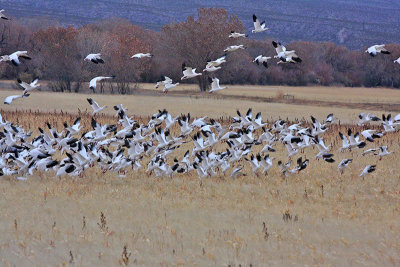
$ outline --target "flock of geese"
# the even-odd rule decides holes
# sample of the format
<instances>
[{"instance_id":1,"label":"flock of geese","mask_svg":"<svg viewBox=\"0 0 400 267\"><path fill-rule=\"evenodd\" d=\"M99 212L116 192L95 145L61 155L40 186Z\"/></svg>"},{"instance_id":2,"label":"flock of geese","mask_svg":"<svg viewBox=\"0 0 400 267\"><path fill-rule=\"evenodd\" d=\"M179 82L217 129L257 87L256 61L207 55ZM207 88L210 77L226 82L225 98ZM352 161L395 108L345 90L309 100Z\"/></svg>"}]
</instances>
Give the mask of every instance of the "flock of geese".
<instances>
[{"instance_id":1,"label":"flock of geese","mask_svg":"<svg viewBox=\"0 0 400 267\"><path fill-rule=\"evenodd\" d=\"M280 42L272 41L272 44L275 49L276 54L273 58L279 59L277 64L289 63L294 64L302 62L302 59L297 55L295 50L288 51ZM224 50L225 54L216 60L207 60L206 65L202 72L212 73L222 69L221 65L226 62L227 54L242 49L247 49L243 44L229 46ZM20 58L30 60L31 58L26 51L17 51L9 55L4 55L0 57L0 62L7 61L18 67L21 63ZM7 97L4 102L6 104L11 104L13 100L20 98L25 98L29 96L29 91L39 87L32 83L38 79L36 77L30 85L19 80L18 83L24 90L23 95L15 95ZM175 82L170 78L166 76L161 76L161 79L157 81L156 88L163 86L162 90L166 93L173 88L179 85L179 82ZM183 63L182 70L183 75L180 80L191 79L203 75L201 72L196 72L196 68L191 67ZM254 28L251 33L261 33L269 30L264 20L261 22L254 13L253 20ZM370 47L365 51L373 57L380 53L385 54L391 54L386 48L384 44L381 45L375 45ZM216 76L207 78L210 84L209 94L215 92L228 88L219 85L219 80ZM89 88L95 92L97 83L106 80L115 79L114 75L108 76L101 76L91 79L89 83ZM95 64L104 64L101 53L91 53L84 58L84 61L91 62ZM258 65L262 65L268 69L268 60L272 60L271 56L258 55L253 61ZM247 38L248 34L232 31L228 37L232 39ZM130 57L134 59L152 58L154 56L150 53L137 53ZM4 14L4 8L0 12L0 19L9 20ZM393 62L400 64L400 57Z\"/></svg>"},{"instance_id":2,"label":"flock of geese","mask_svg":"<svg viewBox=\"0 0 400 267\"><path fill-rule=\"evenodd\" d=\"M272 155L279 143L286 149L289 160L285 163L280 159L276 164L284 177L296 174L306 169L311 159L301 156L297 158L296 163L292 165L292 158L310 148L317 148L315 159L330 165L336 162L330 145L326 145L322 137L336 118L331 113L321 122L312 116L309 125L305 122L293 124L279 119L269 127L263 120L260 111L254 118L251 107L243 116L239 110L237 116L225 127L217 120L205 117L192 119L190 113L174 117L166 110L159 110L147 124L140 124L127 114L127 109L120 105L113 107L119 119L116 124L99 124L94 117L107 107L99 105L94 99L87 99L93 110L91 122L92 131L82 132L81 119L77 118L72 126L64 122L64 128L60 132L47 122L47 130L40 128L37 136L12 123L5 120L0 116L0 146L2 152L0 156L0 175L17 175L19 180L24 180L35 171L54 171L57 176L83 176L87 170L97 166L103 172L114 172L123 177L129 169L136 171L143 169L150 174L171 177L176 174L196 172L199 178L212 177L221 174L234 178L247 174L242 171L246 163L250 166L254 175L265 174L275 165ZM394 117L383 115L381 119L372 114L361 113L359 117L359 125L364 125L376 121L382 121L382 131L370 129L355 133L350 129L345 133L338 133L342 141L340 152L364 149L368 143L373 143L375 139L383 137L386 133L400 130L400 114ZM272 44L276 51L277 64L289 63L294 64L303 62L294 50L288 50L280 43L273 40ZM28 97L31 91L39 87L38 78L34 78L32 82L28 83L18 79L18 83L24 90L22 94L5 97L4 104L11 104L15 99ZM30 60L27 51L18 51L8 55L1 56L0 61L8 61L17 66L21 64L21 59ZM213 73L221 69L221 65L226 62L227 53L215 60L208 60L203 72ZM361 156L372 155L382 158L390 154L386 145L361 151ZM183 62L181 81L203 75ZM163 75L155 87L163 87L164 93L180 84ZM260 33L268 30L266 24L253 15L254 28L251 33ZM390 54L383 45L375 45L365 51L375 57L378 53ZM105 64L100 53L91 53L83 60L97 64ZM218 77L209 78L211 88L210 93L226 89L220 85ZM114 76L98 76L89 81L89 88L94 91L98 82L116 77ZM350 158L342 158L338 164L337 169L341 174L354 160ZM272 57L260 55L252 61L267 68ZM375 164L364 167L360 175L363 177L376 170ZM231 45L223 51L228 53L247 48L243 45ZM138 59L154 57L149 53L137 53L131 58ZM229 38L246 38L247 34L231 31ZM180 148L186 151L182 157L178 157ZM8 19L1 9L0 18ZM400 58L394 62L400 63ZM142 166L147 163L147 168Z\"/></svg>"},{"instance_id":3,"label":"flock of geese","mask_svg":"<svg viewBox=\"0 0 400 267\"><path fill-rule=\"evenodd\" d=\"M49 172L54 171L56 176L83 176L88 169L98 167L103 173L112 172L124 178L128 170L136 171L143 170L158 177L171 177L180 173L190 174L195 171L200 179L222 175L228 175L233 178L246 175L243 169L246 163L250 166L253 175L267 175L270 169L277 165L283 177L294 175L306 169L311 161L303 155L307 149L315 151L315 158L322 164L334 164L336 160L332 150L332 145L326 145L323 136L336 119L331 113L321 122L311 115L311 122L301 122L293 124L283 120L279 120L269 125L263 121L260 111L254 116L251 108L243 115L239 110L231 122L223 125L215 119L204 117L192 119L190 113L174 117L166 110L160 110L151 117L147 124L140 124L127 114L127 109L121 104L113 107L118 118L116 124L99 124L95 115L106 107L100 107L92 98L87 99L93 110L91 121L92 131L82 131L81 118L77 118L71 126L64 122L63 128L60 132L47 121L47 129L39 128L39 132L36 136L20 127L0 117L0 147L2 152L0 158L0 175L15 175L20 180L24 180L35 171ZM372 114L361 113L359 117L359 125L366 126L373 122L381 121L382 130L368 129L355 133L350 129L345 133L338 133L343 143L337 153L360 151L357 157L376 156L380 159L391 154L386 145L367 149L368 143L374 144L375 139L381 138L387 133L400 130L400 116L383 115L381 119ZM342 158L336 166L341 175L352 162L353 158ZM276 153L278 147L286 149L288 161L278 160L276 164L274 154L279 154L281 158L283 153ZM371 164L362 169L360 176L363 177L376 170L376 164ZM298 157L296 161L292 166L292 157Z\"/></svg>"}]
</instances>

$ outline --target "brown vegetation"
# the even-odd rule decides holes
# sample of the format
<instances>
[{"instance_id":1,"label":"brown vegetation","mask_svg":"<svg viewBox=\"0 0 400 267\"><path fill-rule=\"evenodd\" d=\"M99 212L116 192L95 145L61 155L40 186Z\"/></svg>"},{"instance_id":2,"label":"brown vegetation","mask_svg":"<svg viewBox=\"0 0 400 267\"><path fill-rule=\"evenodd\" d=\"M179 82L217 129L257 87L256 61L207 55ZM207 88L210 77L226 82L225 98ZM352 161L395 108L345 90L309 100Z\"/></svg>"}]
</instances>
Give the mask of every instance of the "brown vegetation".
<instances>
[{"instance_id":1,"label":"brown vegetation","mask_svg":"<svg viewBox=\"0 0 400 267\"><path fill-rule=\"evenodd\" d=\"M165 25L160 32L146 30L121 19L110 19L75 28L70 27L50 26L45 19L41 28L31 26L42 24L30 21L29 25L15 21L2 21L0 27L0 54L12 53L17 50L28 50L34 59L30 62L26 62L17 68L5 63L0 64L1 72L0 78L13 78L29 75L52 81L52 88L57 91L80 91L81 83L99 75L117 75L117 82L115 91L122 94L130 93L133 89L128 82L154 82L162 75L166 75L178 81L181 76L181 64L185 62L201 71L209 59L215 59L223 54L223 50L226 46L240 43L245 45L247 49L229 53L223 68L215 73L223 83L238 84L307 85L311 84L327 86L332 85L400 88L400 67L392 61L400 55L400 45L392 44L386 46L393 55L379 55L373 58L364 52L365 47L360 47L359 51L352 51L344 47L337 46L333 43L295 42L286 45L288 49L295 49L303 60L302 64L277 66L274 61L270 62L268 70L251 62L254 57L260 54L271 56L276 54L271 44L272 39L260 40L246 39L232 40L227 37L231 30L244 31L242 23L235 15L229 15L225 9L203 8L199 10L197 18L189 17L183 22ZM106 63L103 67L82 60L89 53L101 53ZM156 56L152 59L133 60L129 57L137 52L151 52ZM201 89L205 90L208 85L206 81L207 75L203 74L200 78L187 81L198 83Z\"/></svg>"}]
</instances>

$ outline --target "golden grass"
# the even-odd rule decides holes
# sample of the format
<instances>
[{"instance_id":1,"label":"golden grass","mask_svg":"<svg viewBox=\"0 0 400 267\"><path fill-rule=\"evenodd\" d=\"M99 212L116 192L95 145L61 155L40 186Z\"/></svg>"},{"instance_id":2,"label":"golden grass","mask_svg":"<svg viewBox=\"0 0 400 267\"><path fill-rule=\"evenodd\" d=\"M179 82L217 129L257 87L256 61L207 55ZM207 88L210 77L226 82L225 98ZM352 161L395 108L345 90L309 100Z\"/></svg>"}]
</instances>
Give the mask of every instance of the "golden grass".
<instances>
[{"instance_id":1,"label":"golden grass","mask_svg":"<svg viewBox=\"0 0 400 267\"><path fill-rule=\"evenodd\" d=\"M91 108L85 99L90 97L96 100L99 104L108 106L104 113L110 115L115 114L112 106L121 103L129 109L129 113L142 116L150 116L160 109L166 108L171 114L176 115L189 112L194 116L209 116L215 118L232 116L236 116L236 109L245 110L252 106L253 110L262 112L263 118L271 120L275 120L281 118L293 120L296 119L308 118L312 114L322 119L329 113L334 113L343 123L353 123L357 121L358 114L367 111L362 107L355 106L343 107L338 107L327 105L314 106L309 104L271 103L256 102L244 99L222 99L220 94L215 96L206 93L199 95L168 95L158 94L154 96L134 95L112 95L63 93L33 92L29 98L25 99L18 99L10 105L1 104L1 109L6 111L27 110L46 112L67 112L77 114L78 110L91 112ZM9 95L18 93L16 91L1 90L0 97L2 99ZM368 112L376 113L379 116L383 112L391 111L386 109L369 109ZM242 88L242 93L246 94L247 90ZM309 94L305 90L303 96ZM333 92L337 89L329 89ZM374 89L377 92L382 89ZM297 87L292 90L299 90Z\"/></svg>"},{"instance_id":2,"label":"golden grass","mask_svg":"<svg viewBox=\"0 0 400 267\"><path fill-rule=\"evenodd\" d=\"M172 178L154 178L143 171L129 172L125 179L114 173L103 174L96 168L86 172L83 178L54 178L54 173L43 174L37 173L27 181L18 181L13 177L0 177L0 234L0 266L114 266L119 265L164 266L299 266L400 266L400 187L399 162L400 139L398 133L389 134L375 143L375 147L386 143L394 153L381 161L373 157L361 157L359 151L342 153L336 152L340 143L336 132L345 130L345 126L333 125L323 139L332 146L337 161L334 165L314 160L316 150L308 149L305 155L312 160L303 173L283 179L276 165L279 158L286 161L286 154L281 145L277 145L278 152L274 153L274 167L267 176L252 176L247 163L243 162L247 176L235 179L221 176L204 180L201 187L196 174L176 176ZM311 114L323 117L331 111L343 121L353 122L359 110L282 104L268 104L255 102L181 97L164 97L90 95L101 104L112 105L122 103L129 108L129 114L148 115L165 106L173 114L190 111L197 116L208 115L212 117L234 115L236 107L244 111L250 106L255 111L262 111L265 118L275 118L282 114L291 118L307 117ZM83 110L89 108L84 94L55 94L35 92L24 102L24 109L38 109L49 112L64 110L75 114L30 113L12 112L17 106L3 106L2 116L32 130L49 120L60 127L63 121L72 122L78 114L76 106ZM344 158L353 158L354 162L341 177L337 171L337 163ZM377 162L377 171L363 180L358 176L365 165ZM116 122L111 116L98 116L99 122ZM83 123L88 127L90 115L81 114ZM128 247L126 257L122 256L124 246ZM292 219L282 219L286 211ZM110 107L106 112L113 116L114 112ZM102 227L101 212L106 217ZM262 230L264 221L268 230ZM0 97L10 93L2 91Z\"/></svg>"}]
</instances>

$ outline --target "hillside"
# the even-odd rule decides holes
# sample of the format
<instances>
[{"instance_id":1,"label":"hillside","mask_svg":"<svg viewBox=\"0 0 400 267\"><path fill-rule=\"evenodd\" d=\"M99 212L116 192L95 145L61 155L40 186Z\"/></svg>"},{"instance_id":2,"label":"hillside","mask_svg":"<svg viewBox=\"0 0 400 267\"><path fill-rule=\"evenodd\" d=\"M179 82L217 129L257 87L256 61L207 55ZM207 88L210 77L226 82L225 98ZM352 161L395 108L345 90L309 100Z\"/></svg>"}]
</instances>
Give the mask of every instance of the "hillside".
<instances>
[{"instance_id":1,"label":"hillside","mask_svg":"<svg viewBox=\"0 0 400 267\"><path fill-rule=\"evenodd\" d=\"M97 20L110 17L121 17L150 29L159 30L165 24L176 21L181 21L190 15L195 15L198 8L203 6L210 7L222 7L227 9L230 13L235 14L241 19L250 32L252 25L251 16L254 12L262 19L266 20L268 26L272 29L267 34L257 35L257 38L273 37L285 42L290 42L296 40L329 41L345 45L350 48L355 49L376 43L394 43L400 39L400 34L398 30L400 26L400 2L385 0L360 1L356 0L314 0L290 1L272 0L268 1L256 0L251 1L203 0L184 1L180 0L173 1L113 0L54 0L50 1L42 0L1 0L1 8L6 9L7 13L13 17L46 16L53 18L64 24L80 25Z\"/></svg>"}]
</instances>

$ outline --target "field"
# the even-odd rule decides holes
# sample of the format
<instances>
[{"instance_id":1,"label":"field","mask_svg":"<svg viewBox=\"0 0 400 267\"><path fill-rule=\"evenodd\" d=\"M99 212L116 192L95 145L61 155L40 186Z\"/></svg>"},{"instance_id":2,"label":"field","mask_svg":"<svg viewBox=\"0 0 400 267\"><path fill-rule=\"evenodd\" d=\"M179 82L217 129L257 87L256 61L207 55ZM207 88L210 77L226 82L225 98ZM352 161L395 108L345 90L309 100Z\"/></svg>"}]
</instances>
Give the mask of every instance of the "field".
<instances>
[{"instance_id":1,"label":"field","mask_svg":"<svg viewBox=\"0 0 400 267\"><path fill-rule=\"evenodd\" d=\"M277 159L287 160L286 153L281 149L273 155L275 167L266 176L253 176L247 163L243 162L247 176L234 179L220 176L199 181L196 174L161 178L149 177L145 171L129 172L125 179L111 173L102 174L98 169L89 170L82 178L67 178L55 179L52 173L45 174L37 173L26 181L19 181L12 177L0 177L0 190L2 194L0 201L0 266L205 266L400 266L400 157L400 137L398 133L392 133L377 141L375 146L387 144L394 153L383 159L370 156L362 157L358 151L339 153L340 140L336 133L350 127L360 130L355 124L358 114L366 108L377 115L390 112L395 116L400 98L400 91L384 89L354 89L332 88L249 87L243 88L236 87L223 93L229 95L225 97L195 93L193 87L184 87L182 92L164 95L151 89L149 85L141 85L142 89L133 96L69 94L34 92L28 99L18 100L10 106L1 105L1 114L8 120L35 131L48 120L61 128L63 121L71 122L78 116L82 116L82 123L89 128L90 110L85 98L92 97L102 105L109 106L105 114L98 117L99 122L115 123L113 105L123 103L136 118L144 121L159 109L165 108L174 115L190 112L194 115L217 118L234 116L237 108L244 112L251 106L255 112L261 111L264 119L270 121L280 118L309 120L311 114L321 119L332 111L342 124L333 125L323 138L332 146L336 159L353 158L354 162L341 176L337 171L337 166L314 160L316 150L310 149L303 156L312 159L309 167L300 174L283 178L276 166ZM358 177L363 167L373 163L377 163L377 171L364 179ZM281 92L295 95L295 100L312 101L288 103L280 99ZM246 96L256 96L271 98L267 103ZM16 91L0 91L0 98L13 93ZM125 245L128 253L123 253Z\"/></svg>"}]
</instances>

